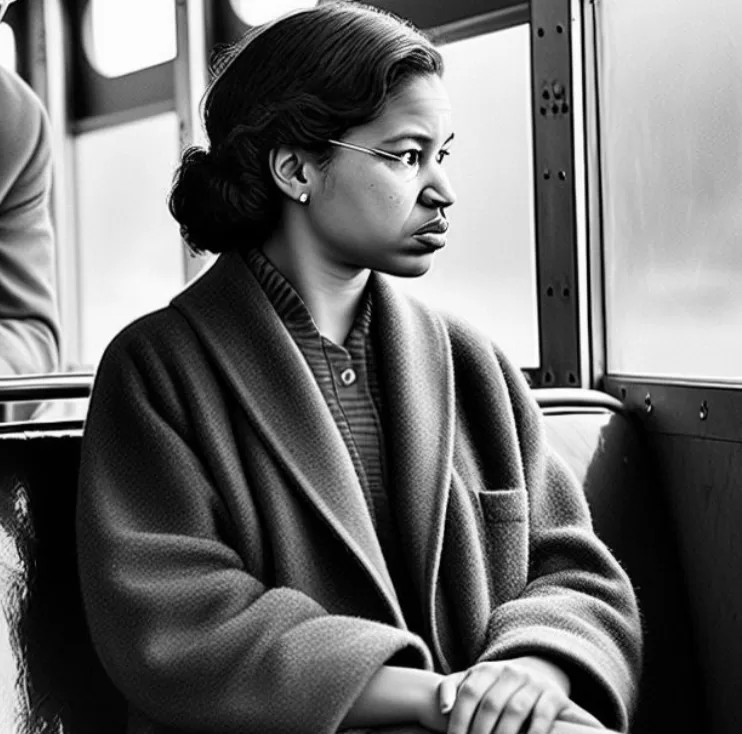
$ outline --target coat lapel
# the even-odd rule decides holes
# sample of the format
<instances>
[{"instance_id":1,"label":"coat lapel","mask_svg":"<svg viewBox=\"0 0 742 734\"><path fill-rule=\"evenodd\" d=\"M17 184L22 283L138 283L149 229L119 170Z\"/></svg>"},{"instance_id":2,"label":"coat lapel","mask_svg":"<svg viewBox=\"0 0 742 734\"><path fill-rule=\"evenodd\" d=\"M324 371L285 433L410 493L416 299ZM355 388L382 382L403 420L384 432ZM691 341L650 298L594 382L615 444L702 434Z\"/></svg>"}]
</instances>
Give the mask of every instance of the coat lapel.
<instances>
[{"instance_id":1,"label":"coat lapel","mask_svg":"<svg viewBox=\"0 0 742 734\"><path fill-rule=\"evenodd\" d=\"M455 406L452 356L449 338L442 320L430 310L396 293L383 277L374 274L372 281L383 371L388 419L387 427L392 467L388 480L414 581L425 605L425 616L432 624L431 636L437 648L436 652L445 666L445 659L438 643L436 599L445 518L452 476Z\"/></svg>"},{"instance_id":2,"label":"coat lapel","mask_svg":"<svg viewBox=\"0 0 742 734\"><path fill-rule=\"evenodd\" d=\"M224 253L206 273L173 300L173 304L186 318L265 442L308 498L356 556L376 584L398 624L404 628L403 618L352 461L326 403L304 358L249 269L238 253Z\"/></svg>"}]
</instances>

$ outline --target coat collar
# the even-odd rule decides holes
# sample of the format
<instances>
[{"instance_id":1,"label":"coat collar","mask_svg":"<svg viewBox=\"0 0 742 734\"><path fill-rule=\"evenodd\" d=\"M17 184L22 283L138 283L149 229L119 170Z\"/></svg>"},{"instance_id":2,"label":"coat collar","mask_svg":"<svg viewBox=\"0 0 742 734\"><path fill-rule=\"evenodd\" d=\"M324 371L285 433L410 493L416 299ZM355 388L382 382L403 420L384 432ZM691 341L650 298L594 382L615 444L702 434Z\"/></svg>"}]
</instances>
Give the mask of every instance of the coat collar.
<instances>
[{"instance_id":1,"label":"coat collar","mask_svg":"<svg viewBox=\"0 0 742 734\"><path fill-rule=\"evenodd\" d=\"M189 322L206 350L211 354L235 396L274 455L371 576L399 624L403 627L402 615L351 459L309 367L251 272L237 253L223 253L209 270L172 301ZM451 350L443 322L431 312L397 294L383 277L373 274L370 282L374 299L389 420L386 430L392 461L389 484L397 505L400 528L410 549L413 578L431 613L442 544L444 518L451 476L453 445L454 399Z\"/></svg>"}]
</instances>

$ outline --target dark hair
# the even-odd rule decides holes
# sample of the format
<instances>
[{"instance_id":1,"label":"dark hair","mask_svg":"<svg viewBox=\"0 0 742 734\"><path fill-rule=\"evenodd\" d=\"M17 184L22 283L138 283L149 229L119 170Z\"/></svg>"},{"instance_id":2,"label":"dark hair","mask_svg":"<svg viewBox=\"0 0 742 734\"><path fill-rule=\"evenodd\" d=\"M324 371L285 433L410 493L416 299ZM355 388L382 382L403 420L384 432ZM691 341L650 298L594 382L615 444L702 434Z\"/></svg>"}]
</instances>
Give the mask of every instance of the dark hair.
<instances>
[{"instance_id":1,"label":"dark hair","mask_svg":"<svg viewBox=\"0 0 742 734\"><path fill-rule=\"evenodd\" d=\"M210 150L192 146L184 152L168 201L171 213L180 224L181 235L192 250L217 252L260 243L272 232L280 216L283 199L268 170L269 151L279 145L296 145L316 154L323 165L330 161L332 153L326 139L341 137L348 129L371 121L380 115L388 98L413 76L442 73L442 58L430 41L408 23L391 14L357 3L330 3L289 15L250 32L217 59L216 78L204 97L202 109Z\"/></svg>"}]
</instances>

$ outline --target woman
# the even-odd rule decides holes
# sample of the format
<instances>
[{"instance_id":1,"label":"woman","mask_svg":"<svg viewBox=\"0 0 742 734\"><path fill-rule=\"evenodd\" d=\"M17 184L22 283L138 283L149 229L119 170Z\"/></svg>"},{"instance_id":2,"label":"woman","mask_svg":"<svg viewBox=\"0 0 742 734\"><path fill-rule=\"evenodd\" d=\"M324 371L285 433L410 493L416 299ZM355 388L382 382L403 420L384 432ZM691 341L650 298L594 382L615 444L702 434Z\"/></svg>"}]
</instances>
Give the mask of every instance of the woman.
<instances>
[{"instance_id":1,"label":"woman","mask_svg":"<svg viewBox=\"0 0 742 734\"><path fill-rule=\"evenodd\" d=\"M397 294L380 274L421 276L445 242L446 210L455 200L443 166L453 136L440 56L427 40L397 19L355 4L325 5L285 17L247 38L228 58L205 98L204 116L211 149L185 152L169 204L191 248L222 253L213 267L162 310L131 324L109 347L99 367L84 439L78 515L80 573L91 633L104 666L130 703L130 732L327 732L356 727L477 734L547 733L557 717L625 729L635 693L640 654L639 622L632 587L616 562L594 535L581 491L545 445L537 408L517 370L482 335Z\"/></svg>"}]
</instances>

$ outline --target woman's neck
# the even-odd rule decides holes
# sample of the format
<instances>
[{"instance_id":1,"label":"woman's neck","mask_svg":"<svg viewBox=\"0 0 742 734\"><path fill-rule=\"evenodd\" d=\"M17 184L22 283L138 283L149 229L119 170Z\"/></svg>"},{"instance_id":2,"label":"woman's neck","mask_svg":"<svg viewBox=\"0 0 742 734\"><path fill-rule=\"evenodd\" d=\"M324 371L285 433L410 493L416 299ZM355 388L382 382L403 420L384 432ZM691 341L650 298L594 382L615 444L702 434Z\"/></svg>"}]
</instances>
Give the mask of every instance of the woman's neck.
<instances>
[{"instance_id":1,"label":"woman's neck","mask_svg":"<svg viewBox=\"0 0 742 734\"><path fill-rule=\"evenodd\" d=\"M301 297L321 334L338 345L342 345L351 329L369 276L369 270L344 269L320 256L317 249L307 246L292 246L290 240L276 236L267 241L262 248L265 255L290 283Z\"/></svg>"}]
</instances>

